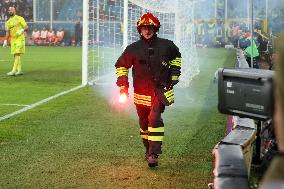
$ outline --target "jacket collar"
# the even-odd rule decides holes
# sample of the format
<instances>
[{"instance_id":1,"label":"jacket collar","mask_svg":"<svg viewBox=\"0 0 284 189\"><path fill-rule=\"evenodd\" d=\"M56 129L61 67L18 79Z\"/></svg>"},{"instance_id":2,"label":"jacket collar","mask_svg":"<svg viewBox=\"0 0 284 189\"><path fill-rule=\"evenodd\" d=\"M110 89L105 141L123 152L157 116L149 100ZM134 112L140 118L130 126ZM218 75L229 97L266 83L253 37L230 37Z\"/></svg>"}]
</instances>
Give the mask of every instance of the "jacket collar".
<instances>
[{"instance_id":1,"label":"jacket collar","mask_svg":"<svg viewBox=\"0 0 284 189\"><path fill-rule=\"evenodd\" d=\"M149 39L145 39L141 34L140 38L142 41L149 45L152 45L155 40L156 42L157 38L158 38L156 33Z\"/></svg>"}]
</instances>

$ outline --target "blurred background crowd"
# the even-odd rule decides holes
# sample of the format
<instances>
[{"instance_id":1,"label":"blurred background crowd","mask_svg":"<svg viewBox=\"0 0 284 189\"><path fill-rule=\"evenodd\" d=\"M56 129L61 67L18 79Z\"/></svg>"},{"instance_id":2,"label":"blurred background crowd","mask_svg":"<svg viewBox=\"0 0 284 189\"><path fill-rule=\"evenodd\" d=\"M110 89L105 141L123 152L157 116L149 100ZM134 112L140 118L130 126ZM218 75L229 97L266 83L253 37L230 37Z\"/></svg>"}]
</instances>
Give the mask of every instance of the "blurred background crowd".
<instances>
[{"instance_id":1,"label":"blurred background crowd","mask_svg":"<svg viewBox=\"0 0 284 189\"><path fill-rule=\"evenodd\" d=\"M41 32L46 30L50 30L54 31L56 36L57 31L64 30L64 35L61 44L68 45L81 45L82 22L82 2L77 0L0 0L0 37L2 37L4 32L4 24L7 19L7 8L10 6L15 6L17 10L17 14L24 17L28 23L29 27L27 43L31 45L53 45L53 36L49 39L45 39L45 33L41 38L44 40L36 41L37 37L32 37L32 33L37 31ZM239 39L246 35L244 34L250 32L249 27L249 10L246 8L248 5L246 0L232 1L234 0L212 0L211 3L201 1L197 1L194 6L194 14L191 22L188 26L188 33L194 33L196 43L198 47L223 47L227 44L231 44L237 47L239 43ZM255 1L254 8L254 31L257 37L257 45L260 47L264 39L266 44L271 38L284 29L284 6L281 0L271 0L268 5L266 0ZM110 21L115 22L117 17L122 17L123 12L118 9L123 6L120 1L112 0L105 0L104 4L100 4L100 18ZM117 23L121 27L122 23ZM117 30L123 32L121 28ZM106 11L110 14L105 14Z\"/></svg>"}]
</instances>

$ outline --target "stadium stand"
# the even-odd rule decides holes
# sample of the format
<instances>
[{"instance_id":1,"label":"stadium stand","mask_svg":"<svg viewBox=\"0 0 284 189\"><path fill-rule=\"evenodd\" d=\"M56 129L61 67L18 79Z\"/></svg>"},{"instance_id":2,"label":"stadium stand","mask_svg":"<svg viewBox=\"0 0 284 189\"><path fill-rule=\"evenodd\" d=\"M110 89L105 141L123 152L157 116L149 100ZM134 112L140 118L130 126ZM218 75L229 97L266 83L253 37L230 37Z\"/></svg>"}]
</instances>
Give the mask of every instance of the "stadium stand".
<instances>
[{"instance_id":1,"label":"stadium stand","mask_svg":"<svg viewBox=\"0 0 284 189\"><path fill-rule=\"evenodd\" d=\"M70 0L68 1L60 1L56 7L55 15L54 16L54 20L58 20L59 21L63 20L70 21L74 21L78 20L78 18L82 20L82 6L80 1L74 0Z\"/></svg>"},{"instance_id":2,"label":"stadium stand","mask_svg":"<svg viewBox=\"0 0 284 189\"><path fill-rule=\"evenodd\" d=\"M6 0L4 1L0 1L0 21L4 21L7 20L7 13L8 7L12 6L16 8L17 12L18 15L23 16L29 23L29 21L33 21L33 1L31 0Z\"/></svg>"},{"instance_id":3,"label":"stadium stand","mask_svg":"<svg viewBox=\"0 0 284 189\"><path fill-rule=\"evenodd\" d=\"M212 15L214 15L215 3L210 3L201 1L196 5L195 12L195 20L193 20L193 29L197 38L198 47L221 47L227 44L234 44L235 46L239 36L239 31L243 31L248 30L248 24L245 18L247 17L247 9L242 8L248 5L242 0L237 2L233 1L228 1L227 19L225 19L224 2L222 1L217 1L217 15L216 19L212 19ZM33 0L2 0L0 3L0 22L7 20L7 8L10 6L16 6L19 15L23 16L30 25L34 25L38 28L47 27L45 28L50 28L50 8L51 4L49 0L36 1L36 15L33 15ZM82 5L81 1L75 0L53 0L53 29L58 30L60 28L64 28L65 33L64 44L71 44L75 37L74 27L78 19L82 21ZM268 11L267 23L265 26L265 5L261 3L256 4L255 17L258 21L255 26L263 33L269 35L269 32L277 33L284 28L284 20L282 19L284 14L284 8L281 6L270 5L273 6ZM100 8L100 12L108 11L111 15L107 15L105 19L110 20L117 18L119 14L123 14L120 11L116 10L119 6L117 6L118 1L110 0L104 0ZM31 36L32 29L27 33ZM34 18L36 22L32 22ZM270 31L264 31L268 29Z\"/></svg>"},{"instance_id":4,"label":"stadium stand","mask_svg":"<svg viewBox=\"0 0 284 189\"><path fill-rule=\"evenodd\" d=\"M0 26L0 41L3 41L5 39L5 35L6 33L4 27L5 26Z\"/></svg>"},{"instance_id":5,"label":"stadium stand","mask_svg":"<svg viewBox=\"0 0 284 189\"><path fill-rule=\"evenodd\" d=\"M50 19L50 9L47 7L50 7L50 1L42 0L41 1L37 1L36 9L37 9L36 15L33 16L35 16L35 20L38 21L49 21ZM56 5L57 7L57 4ZM42 8L43 7L45 8Z\"/></svg>"}]
</instances>

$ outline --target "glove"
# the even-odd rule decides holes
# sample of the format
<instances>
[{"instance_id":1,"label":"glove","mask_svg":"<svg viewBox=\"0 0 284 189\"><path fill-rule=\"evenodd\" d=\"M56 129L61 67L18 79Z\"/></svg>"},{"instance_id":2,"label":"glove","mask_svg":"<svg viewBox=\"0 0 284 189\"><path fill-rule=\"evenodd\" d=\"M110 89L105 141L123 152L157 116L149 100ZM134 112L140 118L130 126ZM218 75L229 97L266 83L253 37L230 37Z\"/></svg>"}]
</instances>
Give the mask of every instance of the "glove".
<instances>
[{"instance_id":1,"label":"glove","mask_svg":"<svg viewBox=\"0 0 284 189\"><path fill-rule=\"evenodd\" d=\"M8 45L7 40L4 40L3 45L3 46L5 49Z\"/></svg>"},{"instance_id":2,"label":"glove","mask_svg":"<svg viewBox=\"0 0 284 189\"><path fill-rule=\"evenodd\" d=\"M125 103L127 100L129 95L128 91L128 87L124 86L122 86L120 87L120 91L119 102L121 103Z\"/></svg>"},{"instance_id":3,"label":"glove","mask_svg":"<svg viewBox=\"0 0 284 189\"><path fill-rule=\"evenodd\" d=\"M16 35L19 36L23 34L24 30L25 29L20 29L16 31Z\"/></svg>"}]
</instances>

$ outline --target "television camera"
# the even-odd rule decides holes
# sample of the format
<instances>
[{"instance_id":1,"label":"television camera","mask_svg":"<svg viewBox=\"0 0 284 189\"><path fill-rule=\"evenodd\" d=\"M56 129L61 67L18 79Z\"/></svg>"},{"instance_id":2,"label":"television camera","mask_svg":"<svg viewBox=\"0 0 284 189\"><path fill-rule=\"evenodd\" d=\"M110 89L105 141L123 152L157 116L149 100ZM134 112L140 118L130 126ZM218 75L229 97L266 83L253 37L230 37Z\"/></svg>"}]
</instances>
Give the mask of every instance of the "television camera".
<instances>
[{"instance_id":1,"label":"television camera","mask_svg":"<svg viewBox=\"0 0 284 189\"><path fill-rule=\"evenodd\" d=\"M249 118L254 119L257 126L256 151L254 157L253 164L261 164L259 163L267 164L275 154L277 151L277 146L274 133L274 130L272 126L273 121L274 101L274 71L248 68L238 68L232 69L220 68L218 71L218 108L220 113L238 116L242 118Z\"/></svg>"}]
</instances>

